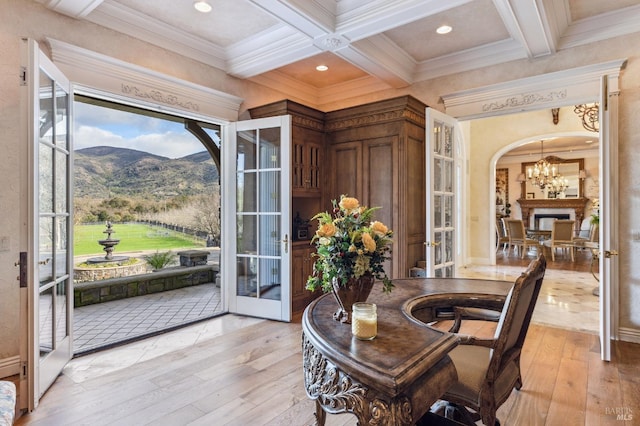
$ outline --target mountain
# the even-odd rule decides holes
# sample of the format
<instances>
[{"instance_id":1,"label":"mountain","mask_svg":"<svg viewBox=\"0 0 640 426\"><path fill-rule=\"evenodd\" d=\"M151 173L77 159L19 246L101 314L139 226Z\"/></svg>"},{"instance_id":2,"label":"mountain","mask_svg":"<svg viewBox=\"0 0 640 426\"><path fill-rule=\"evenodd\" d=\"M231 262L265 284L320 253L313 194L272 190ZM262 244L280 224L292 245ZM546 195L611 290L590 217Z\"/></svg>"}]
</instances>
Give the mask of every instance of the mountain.
<instances>
[{"instance_id":1,"label":"mountain","mask_svg":"<svg viewBox=\"0 0 640 426\"><path fill-rule=\"evenodd\" d=\"M218 183L218 171L208 152L204 151L177 159L173 159L132 149L100 146L76 150L74 163L75 197L108 198L115 196L147 196L151 194L159 198L183 195L196 195L204 192L213 183Z\"/></svg>"}]
</instances>

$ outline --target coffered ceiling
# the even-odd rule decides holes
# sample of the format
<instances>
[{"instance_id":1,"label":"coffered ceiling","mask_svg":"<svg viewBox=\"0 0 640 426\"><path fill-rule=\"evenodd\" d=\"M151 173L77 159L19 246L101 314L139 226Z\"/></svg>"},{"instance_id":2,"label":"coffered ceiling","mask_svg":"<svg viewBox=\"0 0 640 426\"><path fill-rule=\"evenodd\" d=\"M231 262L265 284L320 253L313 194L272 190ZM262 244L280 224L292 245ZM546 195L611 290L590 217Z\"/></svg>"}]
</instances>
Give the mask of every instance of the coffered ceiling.
<instances>
[{"instance_id":1,"label":"coffered ceiling","mask_svg":"<svg viewBox=\"0 0 640 426\"><path fill-rule=\"evenodd\" d=\"M388 88L400 88L422 80L524 58L544 57L570 47L640 31L640 0L221 0L208 0L213 9L208 13L196 12L191 0L38 0L51 9L78 19L89 21L176 52L221 69L238 78L249 79L287 93L298 93L300 98L315 98L329 94L361 93ZM435 30L445 23L453 28L449 34L439 35ZM316 71L315 67L322 63L330 68L323 72Z\"/></svg>"}]
</instances>

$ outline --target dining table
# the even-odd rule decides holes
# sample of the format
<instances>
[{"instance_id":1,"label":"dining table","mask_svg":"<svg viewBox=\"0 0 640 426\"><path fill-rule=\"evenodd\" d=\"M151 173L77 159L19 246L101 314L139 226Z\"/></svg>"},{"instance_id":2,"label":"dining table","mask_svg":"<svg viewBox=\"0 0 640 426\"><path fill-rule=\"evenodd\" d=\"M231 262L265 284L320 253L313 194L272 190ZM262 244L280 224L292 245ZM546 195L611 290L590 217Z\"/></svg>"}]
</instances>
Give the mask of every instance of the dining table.
<instances>
[{"instance_id":1,"label":"dining table","mask_svg":"<svg viewBox=\"0 0 640 426\"><path fill-rule=\"evenodd\" d=\"M457 335L433 327L433 323L452 318L452 306L478 306L500 311L513 282L465 278L404 278L393 280L394 288L390 293L383 292L381 283L376 283L367 300L377 306L377 336L371 340L360 340L352 335L351 324L334 321L333 314L338 308L338 303L331 293L323 295L307 306L302 317L302 338L304 383L307 396L316 402L316 424L324 426L327 413L354 413L360 425L412 425L425 416L433 415L428 409L458 380L456 370L448 354L458 343Z\"/></svg>"}]
</instances>

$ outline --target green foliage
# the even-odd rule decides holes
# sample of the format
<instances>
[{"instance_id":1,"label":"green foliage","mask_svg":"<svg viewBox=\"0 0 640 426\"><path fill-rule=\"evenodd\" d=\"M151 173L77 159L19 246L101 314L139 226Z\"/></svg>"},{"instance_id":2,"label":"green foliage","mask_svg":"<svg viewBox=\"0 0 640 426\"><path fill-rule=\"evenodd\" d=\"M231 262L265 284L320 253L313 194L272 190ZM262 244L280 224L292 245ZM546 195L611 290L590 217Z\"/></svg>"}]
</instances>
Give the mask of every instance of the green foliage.
<instances>
[{"instance_id":1,"label":"green foliage","mask_svg":"<svg viewBox=\"0 0 640 426\"><path fill-rule=\"evenodd\" d=\"M155 253L148 255L143 256L144 260L155 270L161 269L167 266L169 266L175 262L175 258L174 254L170 251L162 252L156 251Z\"/></svg>"},{"instance_id":2,"label":"green foliage","mask_svg":"<svg viewBox=\"0 0 640 426\"><path fill-rule=\"evenodd\" d=\"M141 224L114 224L113 229L116 232L112 235L112 239L120 239L120 243L115 248L115 254L127 252L146 250L171 250L201 247L205 244L201 242L196 243L187 235L160 227ZM103 232L106 228L104 224L96 225L74 225L74 255L90 255L103 253L102 248L97 241L107 237Z\"/></svg>"},{"instance_id":3,"label":"green foliage","mask_svg":"<svg viewBox=\"0 0 640 426\"><path fill-rule=\"evenodd\" d=\"M383 264L388 258L393 233L383 223L372 220L374 211L378 209L360 206L358 200L342 195L340 201L333 200L333 216L326 212L320 212L311 219L318 221L319 226L312 240L315 244L317 251L315 255L316 259L313 266L313 275L308 278L306 288L312 291L320 289L329 293L332 289L332 283L335 278L340 286L345 286L350 279L370 275L383 281L383 288L385 292L390 292L393 286L384 269Z\"/></svg>"}]
</instances>

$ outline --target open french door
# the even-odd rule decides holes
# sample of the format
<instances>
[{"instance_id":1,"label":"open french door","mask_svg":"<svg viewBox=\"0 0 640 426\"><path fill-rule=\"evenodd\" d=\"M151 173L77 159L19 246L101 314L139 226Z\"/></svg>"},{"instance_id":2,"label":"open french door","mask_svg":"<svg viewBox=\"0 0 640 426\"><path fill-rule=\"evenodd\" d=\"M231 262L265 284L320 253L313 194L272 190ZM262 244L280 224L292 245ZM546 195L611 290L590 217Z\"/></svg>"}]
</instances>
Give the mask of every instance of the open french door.
<instances>
[{"instance_id":1,"label":"open french door","mask_svg":"<svg viewBox=\"0 0 640 426\"><path fill-rule=\"evenodd\" d=\"M72 323L73 301L72 275L73 271L72 216L72 187L71 173L72 167L71 114L72 96L70 82L40 50L36 42L29 39L26 49L28 53L27 82L29 102L29 129L28 133L30 157L29 250L27 257L29 308L29 342L28 367L29 409L34 409L42 395L52 384L72 355Z\"/></svg>"},{"instance_id":2,"label":"open french door","mask_svg":"<svg viewBox=\"0 0 640 426\"><path fill-rule=\"evenodd\" d=\"M458 223L458 182L457 151L456 146L459 142L457 132L457 120L431 108L426 108L426 115L426 224L426 264L428 277L455 277L458 237L456 228Z\"/></svg>"},{"instance_id":3,"label":"open french door","mask_svg":"<svg viewBox=\"0 0 640 426\"><path fill-rule=\"evenodd\" d=\"M223 277L230 312L283 321L291 321L290 261L291 254L290 245L291 209L290 204L291 185L290 178L291 116L281 116L230 123L223 147L223 196L222 239Z\"/></svg>"},{"instance_id":4,"label":"open french door","mask_svg":"<svg viewBox=\"0 0 640 426\"><path fill-rule=\"evenodd\" d=\"M608 88L608 77L604 75L601 82L599 117L600 129L599 165L600 171L599 193L600 197L600 216L599 237L600 245L599 268L600 272L599 293L601 358L608 361L611 359L611 340L613 336L613 331L618 329L613 316L616 311L613 307L618 305L617 294L619 273L618 254L619 241L618 218L618 173L617 169L618 161L618 94L610 94Z\"/></svg>"}]
</instances>

